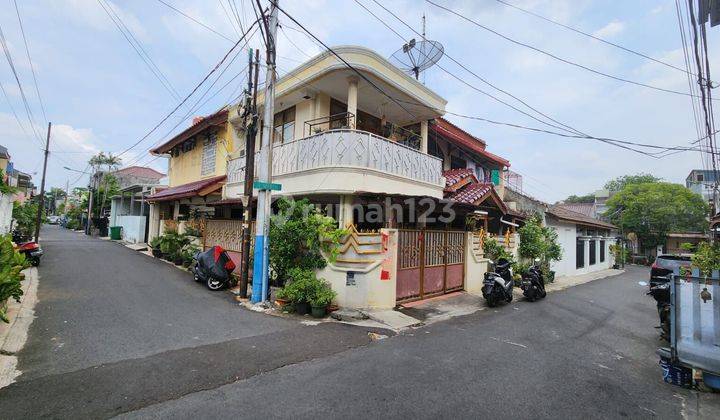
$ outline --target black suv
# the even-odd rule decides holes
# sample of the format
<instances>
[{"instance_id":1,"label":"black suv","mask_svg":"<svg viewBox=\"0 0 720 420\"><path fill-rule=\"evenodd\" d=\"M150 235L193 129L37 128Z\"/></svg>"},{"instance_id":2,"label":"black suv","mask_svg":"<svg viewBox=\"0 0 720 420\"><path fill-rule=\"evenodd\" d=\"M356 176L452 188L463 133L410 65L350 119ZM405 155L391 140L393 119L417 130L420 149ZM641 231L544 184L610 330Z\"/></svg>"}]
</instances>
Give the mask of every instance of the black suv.
<instances>
[{"instance_id":1,"label":"black suv","mask_svg":"<svg viewBox=\"0 0 720 420\"><path fill-rule=\"evenodd\" d=\"M673 255L659 255L651 267L650 280L650 287L667 282L668 280L667 276L673 272L675 268L682 267L690 268L691 259L689 256Z\"/></svg>"}]
</instances>

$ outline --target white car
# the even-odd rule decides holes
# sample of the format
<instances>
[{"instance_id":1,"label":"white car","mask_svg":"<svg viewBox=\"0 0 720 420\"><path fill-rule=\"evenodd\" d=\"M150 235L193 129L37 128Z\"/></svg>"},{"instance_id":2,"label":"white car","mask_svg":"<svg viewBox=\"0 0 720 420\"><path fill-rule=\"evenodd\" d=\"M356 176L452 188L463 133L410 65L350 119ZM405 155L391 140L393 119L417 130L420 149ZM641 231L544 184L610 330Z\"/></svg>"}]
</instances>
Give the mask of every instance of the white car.
<instances>
[{"instance_id":1,"label":"white car","mask_svg":"<svg viewBox=\"0 0 720 420\"><path fill-rule=\"evenodd\" d=\"M58 224L60 219L60 216L52 215L50 216L48 216L48 223L51 224Z\"/></svg>"}]
</instances>

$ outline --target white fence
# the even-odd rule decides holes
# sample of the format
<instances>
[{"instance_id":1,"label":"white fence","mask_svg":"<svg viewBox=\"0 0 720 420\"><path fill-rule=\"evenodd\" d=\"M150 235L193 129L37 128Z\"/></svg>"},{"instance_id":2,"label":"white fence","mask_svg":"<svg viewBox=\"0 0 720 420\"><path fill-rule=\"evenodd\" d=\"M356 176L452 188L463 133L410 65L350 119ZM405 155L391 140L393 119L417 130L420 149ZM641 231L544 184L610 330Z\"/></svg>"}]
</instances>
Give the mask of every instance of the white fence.
<instances>
[{"instance_id":1,"label":"white fence","mask_svg":"<svg viewBox=\"0 0 720 420\"><path fill-rule=\"evenodd\" d=\"M324 167L363 167L437 185L444 186L442 174L442 160L368 132L345 129L328 131L291 142L273 146L273 176L282 175ZM229 161L227 169L228 183L239 183L244 181L245 171L245 156ZM260 159L256 153L256 162Z\"/></svg>"},{"instance_id":2,"label":"white fence","mask_svg":"<svg viewBox=\"0 0 720 420\"><path fill-rule=\"evenodd\" d=\"M0 194L0 235L3 235L9 233L12 219L13 199L12 195L6 194Z\"/></svg>"},{"instance_id":3,"label":"white fence","mask_svg":"<svg viewBox=\"0 0 720 420\"><path fill-rule=\"evenodd\" d=\"M145 216L129 216L116 216L116 226L122 226L122 236L125 241L135 243L140 243L145 241L145 229L147 217Z\"/></svg>"}]
</instances>

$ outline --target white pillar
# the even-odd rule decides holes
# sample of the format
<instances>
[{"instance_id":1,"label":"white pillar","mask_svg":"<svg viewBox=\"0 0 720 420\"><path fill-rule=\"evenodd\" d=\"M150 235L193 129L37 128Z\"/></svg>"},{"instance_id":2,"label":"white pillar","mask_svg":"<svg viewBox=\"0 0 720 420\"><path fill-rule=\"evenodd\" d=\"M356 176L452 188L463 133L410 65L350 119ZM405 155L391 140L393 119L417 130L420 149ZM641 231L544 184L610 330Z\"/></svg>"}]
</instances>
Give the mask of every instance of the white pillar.
<instances>
[{"instance_id":1,"label":"white pillar","mask_svg":"<svg viewBox=\"0 0 720 420\"><path fill-rule=\"evenodd\" d=\"M353 195L340 195L340 202L338 214L338 224L340 228L345 228L349 224L353 223Z\"/></svg>"},{"instance_id":2,"label":"white pillar","mask_svg":"<svg viewBox=\"0 0 720 420\"><path fill-rule=\"evenodd\" d=\"M177 220L179 216L180 206L179 200L174 202L173 216L173 220Z\"/></svg>"},{"instance_id":3,"label":"white pillar","mask_svg":"<svg viewBox=\"0 0 720 420\"><path fill-rule=\"evenodd\" d=\"M149 216L148 242L160 235L160 218L159 203L150 203Z\"/></svg>"},{"instance_id":4,"label":"white pillar","mask_svg":"<svg viewBox=\"0 0 720 420\"><path fill-rule=\"evenodd\" d=\"M358 86L358 81L357 77L350 77L348 79L347 112L353 115L354 119L350 123L350 128L356 128L357 124L357 108Z\"/></svg>"},{"instance_id":5,"label":"white pillar","mask_svg":"<svg viewBox=\"0 0 720 420\"><path fill-rule=\"evenodd\" d=\"M423 153L427 154L428 152L428 122L427 120L423 120L420 124L420 132L421 136L420 151Z\"/></svg>"}]
</instances>

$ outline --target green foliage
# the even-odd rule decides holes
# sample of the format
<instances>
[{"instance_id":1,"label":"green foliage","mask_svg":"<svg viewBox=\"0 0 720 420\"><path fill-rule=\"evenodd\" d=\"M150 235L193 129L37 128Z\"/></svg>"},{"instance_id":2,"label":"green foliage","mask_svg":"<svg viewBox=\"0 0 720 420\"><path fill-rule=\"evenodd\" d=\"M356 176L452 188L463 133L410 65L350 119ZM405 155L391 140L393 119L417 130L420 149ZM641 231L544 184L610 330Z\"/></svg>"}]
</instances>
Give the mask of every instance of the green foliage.
<instances>
[{"instance_id":1,"label":"green foliage","mask_svg":"<svg viewBox=\"0 0 720 420\"><path fill-rule=\"evenodd\" d=\"M162 241L161 236L156 236L149 242L149 246L154 249L160 249L160 248Z\"/></svg>"},{"instance_id":2,"label":"green foliage","mask_svg":"<svg viewBox=\"0 0 720 420\"><path fill-rule=\"evenodd\" d=\"M170 231L161 236L159 243L160 249L169 260L174 260L183 257L182 252L184 247L190 244L191 239L184 235L179 234L175 231Z\"/></svg>"},{"instance_id":3,"label":"green foliage","mask_svg":"<svg viewBox=\"0 0 720 420\"><path fill-rule=\"evenodd\" d=\"M70 219L65 226L66 226L66 228L71 230L75 230L80 228L80 221L76 219Z\"/></svg>"},{"instance_id":4,"label":"green foliage","mask_svg":"<svg viewBox=\"0 0 720 420\"><path fill-rule=\"evenodd\" d=\"M277 203L278 213L272 216L270 222L270 247L269 262L274 283L281 286L290 276L290 269L295 268L303 270L314 270L324 268L327 263L323 253L332 261L336 258L340 239L347 233L344 229L337 229L337 223L333 218L325 216L312 204L306 199L298 201L292 201L282 197Z\"/></svg>"},{"instance_id":5,"label":"green foliage","mask_svg":"<svg viewBox=\"0 0 720 420\"><path fill-rule=\"evenodd\" d=\"M32 236L35 230L38 207L38 204L34 202L28 201L22 204L16 200L13 204L12 218L16 220L14 227L23 234L28 236ZM46 222L46 217L42 215L41 223Z\"/></svg>"},{"instance_id":6,"label":"green foliage","mask_svg":"<svg viewBox=\"0 0 720 420\"><path fill-rule=\"evenodd\" d=\"M120 188L119 183L116 177L110 174L104 174L100 183L99 187L93 191L93 217L99 217L103 215L105 209L110 207L111 197L120 194ZM84 208L88 208L86 204Z\"/></svg>"},{"instance_id":7,"label":"green foliage","mask_svg":"<svg viewBox=\"0 0 720 420\"><path fill-rule=\"evenodd\" d=\"M284 288L277 292L277 297L281 299L286 299L294 303L310 303L311 306L320 307L329 305L336 296L329 283L322 279L318 279L313 270L299 268L295 267L288 270L288 280Z\"/></svg>"},{"instance_id":8,"label":"green foliage","mask_svg":"<svg viewBox=\"0 0 720 420\"><path fill-rule=\"evenodd\" d=\"M695 244L687 242L680 244L680 249L689 253L690 253L694 252L696 248L696 244Z\"/></svg>"},{"instance_id":9,"label":"green foliage","mask_svg":"<svg viewBox=\"0 0 720 420\"><path fill-rule=\"evenodd\" d=\"M104 166L108 167L108 169L113 169L118 167L121 163L121 158L114 155L111 153L106 154L102 151L90 158L88 164L94 167L100 168Z\"/></svg>"},{"instance_id":10,"label":"green foliage","mask_svg":"<svg viewBox=\"0 0 720 420\"><path fill-rule=\"evenodd\" d=\"M559 261L562 257L562 249L557 239L558 235L555 229L542 225L542 220L540 216L536 214L529 218L522 227L518 229L520 239L518 251L520 256L531 260L539 259L542 271L546 274L550 272L550 261Z\"/></svg>"},{"instance_id":11,"label":"green foliage","mask_svg":"<svg viewBox=\"0 0 720 420\"><path fill-rule=\"evenodd\" d=\"M30 266L26 260L25 256L15 251L11 239L9 235L0 237L0 321L8 322L4 307L4 303L8 298L12 298L19 302L23 293L20 282L24 279L24 275L21 271Z\"/></svg>"},{"instance_id":12,"label":"green foliage","mask_svg":"<svg viewBox=\"0 0 720 420\"><path fill-rule=\"evenodd\" d=\"M615 263L619 264L622 263L627 262L629 258L630 252L627 248L623 248L620 244L610 244L609 249L614 259Z\"/></svg>"},{"instance_id":13,"label":"green foliage","mask_svg":"<svg viewBox=\"0 0 720 420\"><path fill-rule=\"evenodd\" d=\"M661 182L662 178L657 177L653 175L645 173L639 173L634 175L625 175L614 179L609 181L605 184L604 188L612 192L617 192L622 190L628 185L634 184L657 183Z\"/></svg>"},{"instance_id":14,"label":"green foliage","mask_svg":"<svg viewBox=\"0 0 720 420\"><path fill-rule=\"evenodd\" d=\"M720 270L720 243L717 242L710 244L706 242L699 242L695 253L692 257L692 265L700 270L701 274L707 276L711 275L713 270Z\"/></svg>"},{"instance_id":15,"label":"green foliage","mask_svg":"<svg viewBox=\"0 0 720 420\"><path fill-rule=\"evenodd\" d=\"M564 200L565 203L594 203L595 198L594 194L587 194L585 195L579 196L575 195L571 195Z\"/></svg>"},{"instance_id":16,"label":"green foliage","mask_svg":"<svg viewBox=\"0 0 720 420\"><path fill-rule=\"evenodd\" d=\"M506 251L505 247L500 244L496 238L487 237L489 238L485 238L483 245L483 249L485 257L493 261L498 261L501 257L511 262L515 261L514 258L510 253Z\"/></svg>"},{"instance_id":17,"label":"green foliage","mask_svg":"<svg viewBox=\"0 0 720 420\"><path fill-rule=\"evenodd\" d=\"M634 232L642 245L646 249L665 243L667 233L675 231L692 231L701 232L706 230L708 224L706 218L709 212L709 207L702 197L681 185L661 182L629 184L607 201L608 210L604 214L609 217L612 223L622 228L626 232Z\"/></svg>"},{"instance_id":18,"label":"green foliage","mask_svg":"<svg viewBox=\"0 0 720 420\"><path fill-rule=\"evenodd\" d=\"M5 173L3 169L0 169L0 193L3 194L13 194L17 192L17 188L9 186L5 181Z\"/></svg>"},{"instance_id":19,"label":"green foliage","mask_svg":"<svg viewBox=\"0 0 720 420\"><path fill-rule=\"evenodd\" d=\"M181 250L181 255L183 260L183 264L187 266L191 265L193 261L195 254L200 251L200 248L190 242L189 244L185 245Z\"/></svg>"}]
</instances>

